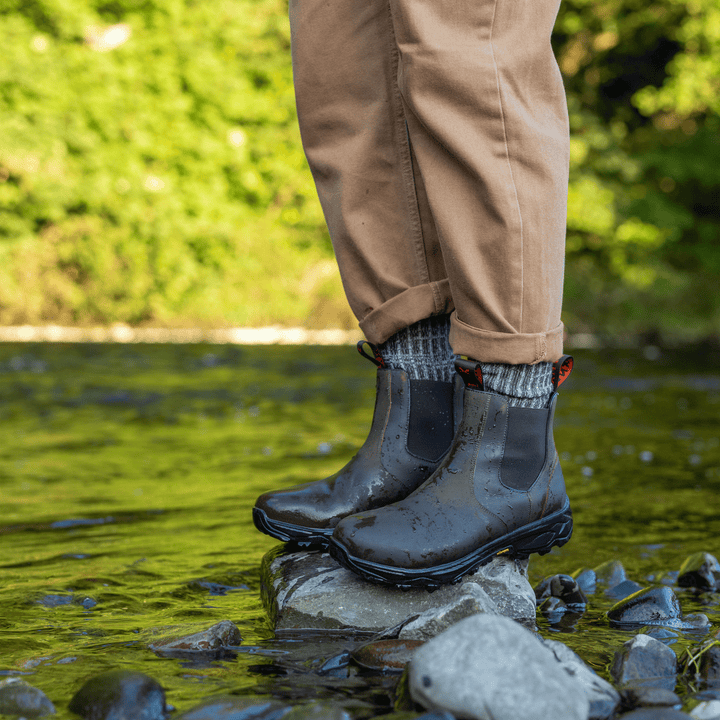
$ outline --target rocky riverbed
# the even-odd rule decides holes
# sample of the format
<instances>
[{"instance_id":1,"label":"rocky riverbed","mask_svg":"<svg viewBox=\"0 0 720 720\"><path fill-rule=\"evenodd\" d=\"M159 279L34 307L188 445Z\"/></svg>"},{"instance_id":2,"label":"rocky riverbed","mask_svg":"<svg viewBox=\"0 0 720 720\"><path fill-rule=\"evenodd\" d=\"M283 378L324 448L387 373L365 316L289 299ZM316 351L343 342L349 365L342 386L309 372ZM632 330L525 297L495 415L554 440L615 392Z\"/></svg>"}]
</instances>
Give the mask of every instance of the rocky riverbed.
<instances>
[{"instance_id":1,"label":"rocky riverbed","mask_svg":"<svg viewBox=\"0 0 720 720\"><path fill-rule=\"evenodd\" d=\"M695 553L677 570L658 575L659 582L645 586L627 577L620 561L546 577L532 589L527 577L527 562L498 557L458 584L433 591L399 589L368 584L338 566L327 554L280 547L267 554L262 565L262 596L277 633L310 645L310 650L277 656L277 667L305 678L304 686L330 682L351 692L355 678L373 676L383 679L392 692L394 708L348 708L343 703L317 701L289 703L259 695L210 695L196 706L177 714L159 681L144 673L120 668L90 677L74 694L66 710L87 720L166 720L172 717L185 720L349 720L374 716L486 720L626 720L689 718L697 720L720 720L720 632L713 636L709 618L702 613L684 614L676 592L685 589L720 600L720 564L710 553ZM615 601L605 614L607 622L626 631L628 639L615 649L606 680L563 642L539 634L535 618L550 618L559 626L570 615L583 615L600 595ZM243 637L235 624L228 620L183 636L170 628L146 634L146 645L160 658L182 659L193 664L234 657L242 649ZM54 700L19 676L0 681L0 715L33 718L57 714ZM671 646L678 633L690 633L696 644L678 657ZM311 649L334 645L337 652L313 658ZM57 597L42 600L57 605Z\"/></svg>"},{"instance_id":2,"label":"rocky riverbed","mask_svg":"<svg viewBox=\"0 0 720 720\"><path fill-rule=\"evenodd\" d=\"M420 701L441 705L422 684L411 693L408 662L470 616L503 621L502 601L480 582L467 582L384 612L374 594L353 605L356 619L363 608L367 625L346 616L329 621L324 608L321 627L307 627L324 586L340 587L341 575L317 556L306 573L319 587L279 586L289 604L287 627L275 629L265 570L283 555L272 540L254 531L249 509L260 492L330 474L347 461L365 436L374 397L373 377L351 348L238 348L218 346L0 345L1 518L0 601L0 675L3 709L29 717L52 711L62 720L78 717L69 704L88 681L98 677L72 706L99 716L148 700L148 713L226 717L327 715L362 720L383 716L403 720L429 715L450 720L446 710L425 708ZM568 671L599 688L596 677L611 685L622 701L614 713L717 714L715 635L720 625L716 564L696 551L720 552L717 495L720 464L718 359L706 353L654 352L606 351L576 353L576 370L563 392L556 419L556 438L577 524L572 542L547 556L531 558L521 595L532 617L509 616L514 624L551 647L557 663L581 657ZM670 650L676 659L676 682L653 669L664 685L625 684L655 645L644 641L614 677L615 657L629 640L644 634ZM428 675L432 686L444 684L442 667ZM613 605L643 590L611 614ZM362 600L357 588L346 599Z\"/></svg>"}]
</instances>

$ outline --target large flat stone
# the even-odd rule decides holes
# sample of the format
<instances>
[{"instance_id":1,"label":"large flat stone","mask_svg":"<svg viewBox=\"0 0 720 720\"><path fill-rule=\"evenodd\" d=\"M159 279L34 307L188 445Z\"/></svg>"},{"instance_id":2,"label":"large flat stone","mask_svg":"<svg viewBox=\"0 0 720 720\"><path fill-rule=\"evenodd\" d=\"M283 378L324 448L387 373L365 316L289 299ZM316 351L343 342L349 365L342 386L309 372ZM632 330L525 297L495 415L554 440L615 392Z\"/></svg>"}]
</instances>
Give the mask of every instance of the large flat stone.
<instances>
[{"instance_id":1,"label":"large flat stone","mask_svg":"<svg viewBox=\"0 0 720 720\"><path fill-rule=\"evenodd\" d=\"M478 611L492 612L519 620L535 621L535 595L527 577L527 562L498 557L458 584L445 586L433 591L421 589L402 589L372 584L340 566L328 553L305 551L288 553L282 546L268 553L262 563L262 592L265 606L278 634L291 634L297 631L316 630L371 634L399 625L410 618L434 610L456 606L452 616L458 615L465 606L471 614ZM467 602L468 595L480 596L485 594L488 601L475 606ZM430 613L438 630L442 629L436 614ZM473 590L472 585L478 586L483 593ZM424 636L435 634L430 628Z\"/></svg>"}]
</instances>

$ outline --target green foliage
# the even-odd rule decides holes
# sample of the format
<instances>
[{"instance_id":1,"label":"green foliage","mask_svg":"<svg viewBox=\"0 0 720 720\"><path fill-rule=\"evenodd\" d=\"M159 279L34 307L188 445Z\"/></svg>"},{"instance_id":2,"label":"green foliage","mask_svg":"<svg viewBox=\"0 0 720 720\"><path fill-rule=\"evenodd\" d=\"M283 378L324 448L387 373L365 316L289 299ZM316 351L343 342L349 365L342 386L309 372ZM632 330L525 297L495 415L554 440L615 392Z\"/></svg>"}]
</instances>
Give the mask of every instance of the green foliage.
<instances>
[{"instance_id":1,"label":"green foliage","mask_svg":"<svg viewBox=\"0 0 720 720\"><path fill-rule=\"evenodd\" d=\"M296 126L289 55L289 31L284 4L275 0L227 0L202 4L180 0L34 0L0 2L0 33L5 57L0 69L0 273L0 322L59 320L68 322L183 321L265 323L280 319L299 322L313 310L313 293L300 293L298 285L330 251ZM104 28L116 23L130 38L112 50L97 49Z\"/></svg>"},{"instance_id":2,"label":"green foliage","mask_svg":"<svg viewBox=\"0 0 720 720\"><path fill-rule=\"evenodd\" d=\"M714 291L720 269L720 247L715 241L720 230L717 189L720 178L720 147L717 142L720 121L720 8L714 0L662 0L648 4L642 0L564 0L555 33L556 52L566 81L572 133L566 296L566 321L573 330L658 333L682 339L716 333L720 328L720 299Z\"/></svg>"},{"instance_id":3,"label":"green foliage","mask_svg":"<svg viewBox=\"0 0 720 720\"><path fill-rule=\"evenodd\" d=\"M285 1L275 0L0 0L0 38L3 46L0 85L0 323L57 321L75 323L113 322L181 324L194 323L351 325L313 184L303 156L295 118ZM553 37L567 88L572 137L565 316L571 331L654 332L683 336L716 333L720 325L720 298L715 290L720 264L718 192L720 173L720 6L713 0L564 0Z\"/></svg>"}]
</instances>

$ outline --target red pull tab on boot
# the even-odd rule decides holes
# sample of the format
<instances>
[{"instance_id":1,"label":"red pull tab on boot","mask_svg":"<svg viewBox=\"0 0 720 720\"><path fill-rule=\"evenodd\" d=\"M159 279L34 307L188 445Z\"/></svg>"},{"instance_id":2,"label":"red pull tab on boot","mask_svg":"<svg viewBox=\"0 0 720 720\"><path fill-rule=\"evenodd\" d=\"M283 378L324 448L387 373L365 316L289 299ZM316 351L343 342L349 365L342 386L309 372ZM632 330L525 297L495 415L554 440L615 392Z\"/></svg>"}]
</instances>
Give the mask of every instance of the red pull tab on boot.
<instances>
[{"instance_id":1,"label":"red pull tab on boot","mask_svg":"<svg viewBox=\"0 0 720 720\"><path fill-rule=\"evenodd\" d=\"M557 391L560 386L569 376L573 368L574 361L572 356L567 355L563 355L559 360L553 363L552 372L552 382L554 391Z\"/></svg>"},{"instance_id":2,"label":"red pull tab on boot","mask_svg":"<svg viewBox=\"0 0 720 720\"><path fill-rule=\"evenodd\" d=\"M362 340L357 343L357 350L361 355L375 364L379 368L385 368L386 364L380 353L379 348L368 341ZM368 345L373 352L373 356L371 356L365 352L364 345Z\"/></svg>"},{"instance_id":3,"label":"red pull tab on boot","mask_svg":"<svg viewBox=\"0 0 720 720\"><path fill-rule=\"evenodd\" d=\"M467 387L479 390L484 390L484 382L482 374L482 368L479 362L469 360L455 359L455 367Z\"/></svg>"}]
</instances>

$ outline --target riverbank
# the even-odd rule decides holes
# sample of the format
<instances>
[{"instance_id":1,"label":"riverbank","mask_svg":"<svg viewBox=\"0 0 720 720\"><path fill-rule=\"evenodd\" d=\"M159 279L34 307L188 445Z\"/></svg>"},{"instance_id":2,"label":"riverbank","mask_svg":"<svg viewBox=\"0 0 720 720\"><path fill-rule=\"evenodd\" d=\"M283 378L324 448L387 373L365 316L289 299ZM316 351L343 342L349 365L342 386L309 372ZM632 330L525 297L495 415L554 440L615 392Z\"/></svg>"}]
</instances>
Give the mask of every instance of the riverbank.
<instances>
[{"instance_id":1,"label":"riverbank","mask_svg":"<svg viewBox=\"0 0 720 720\"><path fill-rule=\"evenodd\" d=\"M195 344L199 343L241 345L343 345L356 343L365 337L359 328L348 330L339 328L313 329L275 325L260 327L207 328L197 327L176 328L168 327L134 327L120 322L107 326L74 327L53 324L37 325L0 326L0 342L31 343L108 343ZM587 333L568 334L565 345L570 349L597 349L610 345L598 335ZM639 337L622 337L610 344L614 347L633 348L646 346Z\"/></svg>"}]
</instances>

